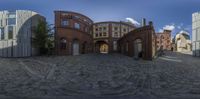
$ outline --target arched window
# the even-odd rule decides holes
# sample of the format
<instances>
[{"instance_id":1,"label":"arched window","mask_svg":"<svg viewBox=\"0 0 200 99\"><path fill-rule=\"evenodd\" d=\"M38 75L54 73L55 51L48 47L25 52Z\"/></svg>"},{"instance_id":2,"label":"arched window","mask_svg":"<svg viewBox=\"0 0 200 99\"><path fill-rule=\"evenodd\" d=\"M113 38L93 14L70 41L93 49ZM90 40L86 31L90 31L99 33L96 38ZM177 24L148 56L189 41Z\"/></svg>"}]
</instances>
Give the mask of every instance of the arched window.
<instances>
[{"instance_id":1,"label":"arched window","mask_svg":"<svg viewBox=\"0 0 200 99\"><path fill-rule=\"evenodd\" d=\"M61 38L60 41L60 48L62 49L66 49L67 41L65 38Z\"/></svg>"},{"instance_id":2,"label":"arched window","mask_svg":"<svg viewBox=\"0 0 200 99\"><path fill-rule=\"evenodd\" d=\"M125 45L126 51L127 53L129 50L129 42L126 42L126 47Z\"/></svg>"}]
</instances>

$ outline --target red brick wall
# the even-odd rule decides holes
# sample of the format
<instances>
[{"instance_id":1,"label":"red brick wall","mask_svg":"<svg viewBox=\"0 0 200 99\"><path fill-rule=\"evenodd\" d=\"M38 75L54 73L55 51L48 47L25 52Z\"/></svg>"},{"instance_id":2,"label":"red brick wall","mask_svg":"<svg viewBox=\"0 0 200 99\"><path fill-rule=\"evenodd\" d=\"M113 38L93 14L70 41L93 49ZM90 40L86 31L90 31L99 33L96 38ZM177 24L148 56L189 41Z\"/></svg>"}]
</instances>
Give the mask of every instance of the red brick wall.
<instances>
[{"instance_id":1,"label":"red brick wall","mask_svg":"<svg viewBox=\"0 0 200 99\"><path fill-rule=\"evenodd\" d=\"M133 57L134 55L134 41L137 39L141 39L142 41L142 58L148 60L152 60L155 55L156 54L152 52L154 51L155 53L155 49L153 45L155 45L155 32L153 27L151 26L146 26L144 27L138 28L131 32L126 35L120 39L118 43L119 43L120 47L120 53ZM126 51L126 44L128 41L128 51Z\"/></svg>"},{"instance_id":2,"label":"red brick wall","mask_svg":"<svg viewBox=\"0 0 200 99\"><path fill-rule=\"evenodd\" d=\"M72 55L72 44L74 40L78 40L79 44L79 49L80 47L79 53L81 53L83 52L82 45L83 47L83 43L87 42L86 44L86 48L85 53L93 52L92 51L92 46L90 45L94 45L92 43L92 34L91 30L93 22L87 17L83 15L77 13L71 12L55 11L55 37L56 53L59 55ZM60 46L60 39L64 37L67 40L66 49L61 49ZM69 24L69 25L64 27L62 26L61 25L61 20L63 19L68 20ZM75 23L81 24L80 25L80 29L75 29L74 24ZM79 18L78 20L75 16L78 16ZM85 30L85 28L88 28L88 31ZM84 20L84 19L88 20L87 22L85 21Z\"/></svg>"}]
</instances>

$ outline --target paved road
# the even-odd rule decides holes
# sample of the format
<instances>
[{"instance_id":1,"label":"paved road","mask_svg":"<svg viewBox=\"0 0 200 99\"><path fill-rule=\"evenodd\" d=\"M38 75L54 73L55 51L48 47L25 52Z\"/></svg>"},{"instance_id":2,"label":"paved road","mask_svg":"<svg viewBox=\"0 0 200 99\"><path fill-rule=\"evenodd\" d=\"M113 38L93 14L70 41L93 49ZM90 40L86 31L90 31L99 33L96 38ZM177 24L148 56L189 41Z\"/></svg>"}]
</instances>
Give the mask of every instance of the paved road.
<instances>
[{"instance_id":1,"label":"paved road","mask_svg":"<svg viewBox=\"0 0 200 99\"><path fill-rule=\"evenodd\" d=\"M165 56L161 57L152 61L146 61L142 60L136 61L132 58L118 54L110 54L106 55L100 54L90 54L77 56L43 57L21 58L16 59L12 59L0 58L0 99L58 99L113 99L158 99L200 99L200 58L196 58L189 55L185 55L180 53L167 52Z\"/></svg>"}]
</instances>

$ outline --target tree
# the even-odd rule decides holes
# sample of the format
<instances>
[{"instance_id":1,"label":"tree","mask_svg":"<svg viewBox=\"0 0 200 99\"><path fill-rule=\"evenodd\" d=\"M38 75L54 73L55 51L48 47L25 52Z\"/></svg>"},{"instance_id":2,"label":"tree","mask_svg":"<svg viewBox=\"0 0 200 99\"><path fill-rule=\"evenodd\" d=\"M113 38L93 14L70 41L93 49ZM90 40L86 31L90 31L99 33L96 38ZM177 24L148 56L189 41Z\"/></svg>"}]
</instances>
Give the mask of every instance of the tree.
<instances>
[{"instance_id":1,"label":"tree","mask_svg":"<svg viewBox=\"0 0 200 99\"><path fill-rule=\"evenodd\" d=\"M44 55L48 53L47 51L48 51L46 46L49 41L48 40L48 33L49 31L47 23L44 21L39 21L38 25L37 26L33 31L34 31L33 42L34 47L38 49L40 54L40 55Z\"/></svg>"}]
</instances>

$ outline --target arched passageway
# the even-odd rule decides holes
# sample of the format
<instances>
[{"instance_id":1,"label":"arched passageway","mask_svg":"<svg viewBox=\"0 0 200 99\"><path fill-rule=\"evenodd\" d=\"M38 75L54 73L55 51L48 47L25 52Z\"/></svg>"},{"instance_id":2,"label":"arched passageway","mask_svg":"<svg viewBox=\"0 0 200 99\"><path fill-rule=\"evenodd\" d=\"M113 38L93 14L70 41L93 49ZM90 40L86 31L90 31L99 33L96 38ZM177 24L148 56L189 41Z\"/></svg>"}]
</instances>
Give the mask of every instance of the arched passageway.
<instances>
[{"instance_id":1,"label":"arched passageway","mask_svg":"<svg viewBox=\"0 0 200 99\"><path fill-rule=\"evenodd\" d=\"M97 41L95 44L95 52L105 54L109 53L109 46L107 42L103 41Z\"/></svg>"}]
</instances>

